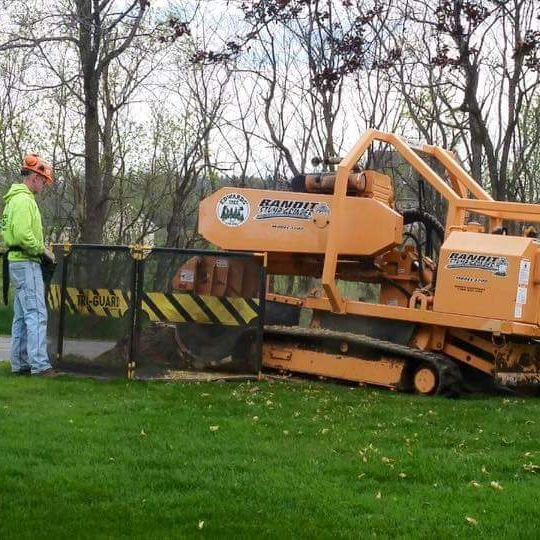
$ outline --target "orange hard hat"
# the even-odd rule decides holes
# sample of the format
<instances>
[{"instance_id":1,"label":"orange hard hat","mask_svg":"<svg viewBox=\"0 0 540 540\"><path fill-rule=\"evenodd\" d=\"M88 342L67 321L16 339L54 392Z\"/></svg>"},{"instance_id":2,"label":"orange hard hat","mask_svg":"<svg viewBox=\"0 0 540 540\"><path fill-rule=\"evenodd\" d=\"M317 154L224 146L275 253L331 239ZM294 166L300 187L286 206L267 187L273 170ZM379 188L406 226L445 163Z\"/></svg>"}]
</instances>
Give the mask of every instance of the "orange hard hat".
<instances>
[{"instance_id":1,"label":"orange hard hat","mask_svg":"<svg viewBox=\"0 0 540 540\"><path fill-rule=\"evenodd\" d=\"M51 184L53 180L53 170L51 165L40 157L38 154L29 154L24 157L22 166L22 170L28 170L36 173L44 177L47 185Z\"/></svg>"}]
</instances>

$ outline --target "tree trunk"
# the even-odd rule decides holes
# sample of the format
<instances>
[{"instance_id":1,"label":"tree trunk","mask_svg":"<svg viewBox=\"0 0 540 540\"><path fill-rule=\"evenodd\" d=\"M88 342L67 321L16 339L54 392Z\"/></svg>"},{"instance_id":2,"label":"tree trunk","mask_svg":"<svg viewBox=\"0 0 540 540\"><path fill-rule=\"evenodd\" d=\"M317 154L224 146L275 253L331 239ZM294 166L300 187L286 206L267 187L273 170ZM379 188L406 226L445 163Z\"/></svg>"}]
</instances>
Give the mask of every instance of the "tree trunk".
<instances>
[{"instance_id":1,"label":"tree trunk","mask_svg":"<svg viewBox=\"0 0 540 540\"><path fill-rule=\"evenodd\" d=\"M85 80L85 198L84 221L81 227L81 243L87 243L98 244L102 242L105 214L103 201L101 172L99 159L100 151L98 103L98 78L90 75L88 82Z\"/></svg>"}]
</instances>

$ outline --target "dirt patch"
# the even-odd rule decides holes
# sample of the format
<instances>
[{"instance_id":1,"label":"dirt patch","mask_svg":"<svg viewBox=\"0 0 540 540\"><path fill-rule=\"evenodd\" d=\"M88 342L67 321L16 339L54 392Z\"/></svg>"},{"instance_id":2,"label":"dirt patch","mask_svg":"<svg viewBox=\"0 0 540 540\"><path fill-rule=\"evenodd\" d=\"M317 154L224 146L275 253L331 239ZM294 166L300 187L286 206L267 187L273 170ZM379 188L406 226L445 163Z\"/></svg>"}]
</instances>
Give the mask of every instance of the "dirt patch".
<instances>
[{"instance_id":1,"label":"dirt patch","mask_svg":"<svg viewBox=\"0 0 540 540\"><path fill-rule=\"evenodd\" d=\"M175 335L175 326L168 324L156 323L142 329L139 341L139 345L136 357L136 377L143 379L192 380L198 378L200 373L200 380L212 380L235 376L246 377L245 373L254 370L242 369L246 367L226 357L222 362L202 357L193 358L190 354L179 347ZM57 362L55 367L63 371L79 373L96 376L117 377L127 375L127 360L129 356L129 338L125 336L117 342L114 347L94 358L90 358L71 354L65 356L61 362ZM251 351L245 351L247 356Z\"/></svg>"}]
</instances>

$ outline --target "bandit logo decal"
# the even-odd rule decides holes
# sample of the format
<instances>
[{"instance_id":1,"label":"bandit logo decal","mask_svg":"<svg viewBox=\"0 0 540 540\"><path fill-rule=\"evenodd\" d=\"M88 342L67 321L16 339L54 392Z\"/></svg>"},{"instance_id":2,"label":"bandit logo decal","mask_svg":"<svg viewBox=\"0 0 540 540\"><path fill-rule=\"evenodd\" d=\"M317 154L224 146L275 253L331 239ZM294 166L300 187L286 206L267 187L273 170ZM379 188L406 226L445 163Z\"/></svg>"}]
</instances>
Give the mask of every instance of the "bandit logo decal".
<instances>
[{"instance_id":1,"label":"bandit logo decal","mask_svg":"<svg viewBox=\"0 0 540 540\"><path fill-rule=\"evenodd\" d=\"M222 197L219 201L216 207L217 216L220 222L227 226L234 227L240 226L248 220L250 213L250 207L249 202L243 195L235 193L231 193Z\"/></svg>"},{"instance_id":2,"label":"bandit logo decal","mask_svg":"<svg viewBox=\"0 0 540 540\"><path fill-rule=\"evenodd\" d=\"M258 213L254 219L261 220L275 218L285 218L307 220L311 220L314 214L323 214L327 215L331 212L329 206L323 202L317 202L281 199L262 199L258 206Z\"/></svg>"},{"instance_id":3,"label":"bandit logo decal","mask_svg":"<svg viewBox=\"0 0 540 540\"><path fill-rule=\"evenodd\" d=\"M451 252L446 267L448 269L476 269L488 271L499 277L505 277L507 274L509 264L506 257L475 254L456 252Z\"/></svg>"}]
</instances>

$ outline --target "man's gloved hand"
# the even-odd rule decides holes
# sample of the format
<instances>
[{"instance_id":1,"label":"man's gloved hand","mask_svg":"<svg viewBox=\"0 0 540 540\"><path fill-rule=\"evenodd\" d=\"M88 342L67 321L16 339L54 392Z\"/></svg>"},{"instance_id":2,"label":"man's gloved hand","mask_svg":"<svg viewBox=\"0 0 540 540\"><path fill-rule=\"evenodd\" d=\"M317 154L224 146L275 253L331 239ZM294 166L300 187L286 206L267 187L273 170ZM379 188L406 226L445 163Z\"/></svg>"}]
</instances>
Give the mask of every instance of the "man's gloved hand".
<instances>
[{"instance_id":1,"label":"man's gloved hand","mask_svg":"<svg viewBox=\"0 0 540 540\"><path fill-rule=\"evenodd\" d=\"M43 254L43 256L47 261L51 263L55 263L55 256L54 254L50 249L46 248Z\"/></svg>"}]
</instances>

